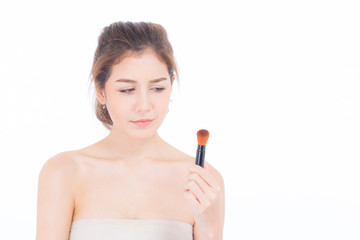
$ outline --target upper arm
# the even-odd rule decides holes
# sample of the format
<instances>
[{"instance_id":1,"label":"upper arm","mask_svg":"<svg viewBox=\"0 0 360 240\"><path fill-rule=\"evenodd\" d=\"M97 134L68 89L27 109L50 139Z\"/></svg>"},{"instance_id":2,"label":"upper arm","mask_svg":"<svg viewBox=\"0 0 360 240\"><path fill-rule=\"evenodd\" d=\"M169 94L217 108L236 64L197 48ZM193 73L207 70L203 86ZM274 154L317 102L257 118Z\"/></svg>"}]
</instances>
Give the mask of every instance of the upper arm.
<instances>
[{"instance_id":1,"label":"upper arm","mask_svg":"<svg viewBox=\"0 0 360 240\"><path fill-rule=\"evenodd\" d=\"M53 157L46 162L40 172L38 182L37 222L37 233L36 240L66 240L69 238L69 234L74 206L73 191L73 180L75 175L76 167L73 161L69 158L68 154L62 153Z\"/></svg>"}]
</instances>

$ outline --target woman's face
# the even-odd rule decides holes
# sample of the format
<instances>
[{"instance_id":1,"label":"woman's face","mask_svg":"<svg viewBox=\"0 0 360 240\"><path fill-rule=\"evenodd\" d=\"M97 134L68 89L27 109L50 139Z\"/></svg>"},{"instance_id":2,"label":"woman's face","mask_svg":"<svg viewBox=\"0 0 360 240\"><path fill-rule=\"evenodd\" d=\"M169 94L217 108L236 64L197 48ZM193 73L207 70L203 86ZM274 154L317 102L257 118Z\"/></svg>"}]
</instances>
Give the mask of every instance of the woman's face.
<instances>
[{"instance_id":1,"label":"woman's face","mask_svg":"<svg viewBox=\"0 0 360 240\"><path fill-rule=\"evenodd\" d=\"M138 54L133 54L126 57L119 63L113 66L111 74L105 85L105 99L99 99L101 103L105 103L113 123L112 131L115 130L130 137L141 139L153 136L163 121L168 111L168 105L172 88L170 78L166 64L160 61L153 51L149 50L140 55Z\"/></svg>"}]
</instances>

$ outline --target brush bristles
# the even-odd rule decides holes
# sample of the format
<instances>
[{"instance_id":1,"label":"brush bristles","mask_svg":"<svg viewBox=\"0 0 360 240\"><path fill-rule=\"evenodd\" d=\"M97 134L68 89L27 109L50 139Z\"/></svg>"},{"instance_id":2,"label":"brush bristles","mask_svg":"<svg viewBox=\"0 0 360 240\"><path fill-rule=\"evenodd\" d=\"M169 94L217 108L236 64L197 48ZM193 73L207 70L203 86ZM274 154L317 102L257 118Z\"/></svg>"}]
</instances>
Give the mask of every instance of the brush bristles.
<instances>
[{"instance_id":1,"label":"brush bristles","mask_svg":"<svg viewBox=\"0 0 360 240\"><path fill-rule=\"evenodd\" d=\"M207 130L203 129L202 129L198 131L197 134L198 145L204 145L202 146L206 145L207 141L209 137L209 132Z\"/></svg>"}]
</instances>

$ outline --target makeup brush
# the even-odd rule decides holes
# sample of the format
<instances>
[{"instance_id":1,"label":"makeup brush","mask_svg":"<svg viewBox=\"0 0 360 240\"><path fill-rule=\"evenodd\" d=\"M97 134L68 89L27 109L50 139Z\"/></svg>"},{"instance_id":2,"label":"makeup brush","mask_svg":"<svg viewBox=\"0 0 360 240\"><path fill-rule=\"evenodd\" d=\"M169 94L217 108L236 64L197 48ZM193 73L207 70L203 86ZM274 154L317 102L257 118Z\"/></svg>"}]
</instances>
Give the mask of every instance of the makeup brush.
<instances>
[{"instance_id":1,"label":"makeup brush","mask_svg":"<svg viewBox=\"0 0 360 240\"><path fill-rule=\"evenodd\" d=\"M202 129L197 132L197 134L198 146L196 156L196 164L202 167L204 167L205 155L205 149L207 141L209 137L209 133L207 130L203 129Z\"/></svg>"}]
</instances>

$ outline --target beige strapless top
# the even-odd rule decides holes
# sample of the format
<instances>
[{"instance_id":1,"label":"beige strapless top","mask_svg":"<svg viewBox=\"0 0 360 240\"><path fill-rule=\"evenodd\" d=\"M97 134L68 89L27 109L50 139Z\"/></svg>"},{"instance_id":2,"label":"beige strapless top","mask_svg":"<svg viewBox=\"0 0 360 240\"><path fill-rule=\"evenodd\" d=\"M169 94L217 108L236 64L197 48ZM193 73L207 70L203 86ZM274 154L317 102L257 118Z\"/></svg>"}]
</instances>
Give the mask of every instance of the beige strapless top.
<instances>
[{"instance_id":1,"label":"beige strapless top","mask_svg":"<svg viewBox=\"0 0 360 240\"><path fill-rule=\"evenodd\" d=\"M134 219L90 218L88 219L82 219L73 221L71 227L69 240L144 240L193 240L193 226L190 224L185 222L173 220L153 219Z\"/></svg>"}]
</instances>

